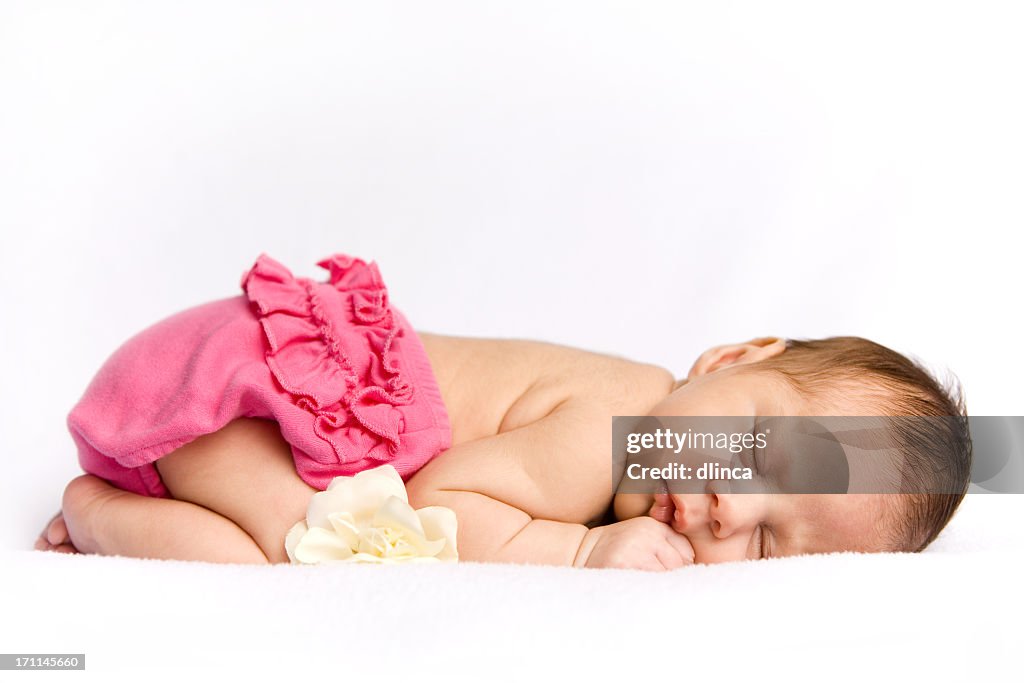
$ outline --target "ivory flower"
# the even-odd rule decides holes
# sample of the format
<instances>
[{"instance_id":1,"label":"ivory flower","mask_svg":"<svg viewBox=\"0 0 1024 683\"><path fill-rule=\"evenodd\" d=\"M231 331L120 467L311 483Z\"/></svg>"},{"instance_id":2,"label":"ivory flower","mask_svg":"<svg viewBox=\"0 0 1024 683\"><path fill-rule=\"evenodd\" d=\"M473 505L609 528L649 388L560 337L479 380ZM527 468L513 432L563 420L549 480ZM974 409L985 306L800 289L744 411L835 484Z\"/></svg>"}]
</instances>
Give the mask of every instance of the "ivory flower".
<instances>
[{"instance_id":1,"label":"ivory flower","mask_svg":"<svg viewBox=\"0 0 1024 683\"><path fill-rule=\"evenodd\" d=\"M392 465L384 465L352 476L334 478L325 490L314 494L308 507L306 519L294 525L285 537L285 548L290 561L297 564L315 564L329 562L355 562L380 563L457 561L456 535L457 521L454 512L446 507L434 506L413 510L409 503L404 483Z\"/></svg>"}]
</instances>

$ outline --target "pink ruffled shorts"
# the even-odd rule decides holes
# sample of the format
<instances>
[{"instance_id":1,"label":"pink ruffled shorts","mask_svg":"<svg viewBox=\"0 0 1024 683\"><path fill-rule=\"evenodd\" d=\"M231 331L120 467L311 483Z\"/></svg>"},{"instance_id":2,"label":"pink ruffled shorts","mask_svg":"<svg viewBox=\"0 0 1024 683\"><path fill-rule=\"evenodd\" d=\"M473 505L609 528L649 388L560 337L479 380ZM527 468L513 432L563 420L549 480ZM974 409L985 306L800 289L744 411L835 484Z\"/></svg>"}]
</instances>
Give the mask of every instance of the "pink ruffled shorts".
<instances>
[{"instance_id":1,"label":"pink ruffled shorts","mask_svg":"<svg viewBox=\"0 0 1024 683\"><path fill-rule=\"evenodd\" d=\"M327 283L296 277L283 266L263 253L241 280L244 295L215 301L175 314L129 339L104 364L66 419L84 470L126 490L153 497L170 497L153 463L166 454L241 417L274 419L291 448L298 475L315 489L324 490L332 479L389 463L406 479L451 445L451 431L447 412L424 346L403 315L390 302L376 264L338 253L318 263L330 273Z\"/></svg>"}]
</instances>

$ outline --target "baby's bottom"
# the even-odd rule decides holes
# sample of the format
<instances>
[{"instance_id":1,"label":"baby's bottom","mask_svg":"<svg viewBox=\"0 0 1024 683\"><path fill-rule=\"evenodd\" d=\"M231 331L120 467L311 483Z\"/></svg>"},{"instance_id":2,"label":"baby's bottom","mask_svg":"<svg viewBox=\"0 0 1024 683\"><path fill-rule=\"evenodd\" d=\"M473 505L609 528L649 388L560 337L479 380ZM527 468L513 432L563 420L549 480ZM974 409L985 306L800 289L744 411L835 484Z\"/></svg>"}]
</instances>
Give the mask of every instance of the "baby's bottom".
<instances>
[{"instance_id":1,"label":"baby's bottom","mask_svg":"<svg viewBox=\"0 0 1024 683\"><path fill-rule=\"evenodd\" d=\"M297 475L288 443L282 438L275 422L245 418L233 421L216 433L203 436L157 461L156 466L173 499L147 497L117 489L98 478L87 474L72 481L65 490L61 516L52 521L35 547L137 557L243 563L287 562L283 539L293 524L303 518L314 490Z\"/></svg>"}]
</instances>

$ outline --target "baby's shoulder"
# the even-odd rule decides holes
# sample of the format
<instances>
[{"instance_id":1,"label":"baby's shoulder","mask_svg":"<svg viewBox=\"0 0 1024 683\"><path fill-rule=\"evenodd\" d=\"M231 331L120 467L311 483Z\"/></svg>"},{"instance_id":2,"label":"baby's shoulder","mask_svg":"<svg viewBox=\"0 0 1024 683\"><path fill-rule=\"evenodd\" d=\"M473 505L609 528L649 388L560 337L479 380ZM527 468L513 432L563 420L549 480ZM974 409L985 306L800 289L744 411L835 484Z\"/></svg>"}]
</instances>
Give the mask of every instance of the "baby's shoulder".
<instances>
[{"instance_id":1,"label":"baby's shoulder","mask_svg":"<svg viewBox=\"0 0 1024 683\"><path fill-rule=\"evenodd\" d=\"M595 416L646 414L647 410L670 392L674 379L669 370L615 356L547 342L516 339L487 339L451 337L420 332L435 372L452 422L454 443L490 436L522 427L542 419L562 407L572 406Z\"/></svg>"},{"instance_id":2,"label":"baby's shoulder","mask_svg":"<svg viewBox=\"0 0 1024 683\"><path fill-rule=\"evenodd\" d=\"M671 371L656 365L637 362L622 357L570 347L547 344L542 355L544 360L535 366L533 381L507 412L503 427L507 429L525 425L547 416L562 406L572 405L594 415L596 419L604 419L612 415L646 414L649 409L670 393L675 380Z\"/></svg>"}]
</instances>

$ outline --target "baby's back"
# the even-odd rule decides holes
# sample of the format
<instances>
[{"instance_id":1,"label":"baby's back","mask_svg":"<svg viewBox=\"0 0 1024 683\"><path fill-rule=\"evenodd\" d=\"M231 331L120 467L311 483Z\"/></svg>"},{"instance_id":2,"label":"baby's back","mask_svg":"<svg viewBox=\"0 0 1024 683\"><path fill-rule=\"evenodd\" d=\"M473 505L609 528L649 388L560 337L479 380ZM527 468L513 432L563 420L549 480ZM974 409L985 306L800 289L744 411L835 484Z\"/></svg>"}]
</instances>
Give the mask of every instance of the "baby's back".
<instances>
[{"instance_id":1,"label":"baby's back","mask_svg":"<svg viewBox=\"0 0 1024 683\"><path fill-rule=\"evenodd\" d=\"M420 332L420 336L433 366L452 426L453 445L510 431L540 420L570 400L593 404L595 424L579 426L581 430L596 429L605 441L610 423L599 421L614 415L644 414L671 391L675 377L666 369L613 356L545 342L514 339L484 339L446 336Z\"/></svg>"}]
</instances>

